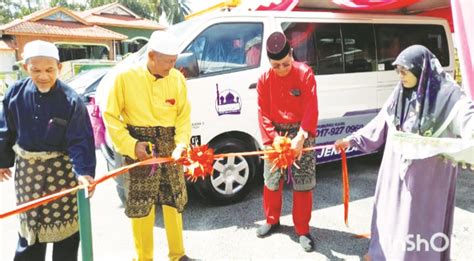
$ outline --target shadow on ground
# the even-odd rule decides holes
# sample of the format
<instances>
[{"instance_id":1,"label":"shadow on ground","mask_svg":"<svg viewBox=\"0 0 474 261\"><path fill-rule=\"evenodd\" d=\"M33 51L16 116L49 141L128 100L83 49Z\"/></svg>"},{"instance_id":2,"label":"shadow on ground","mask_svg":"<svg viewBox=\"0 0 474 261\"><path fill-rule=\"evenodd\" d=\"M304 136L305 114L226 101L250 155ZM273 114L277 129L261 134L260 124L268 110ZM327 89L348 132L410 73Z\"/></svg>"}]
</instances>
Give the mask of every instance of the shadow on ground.
<instances>
[{"instance_id":1,"label":"shadow on ground","mask_svg":"<svg viewBox=\"0 0 474 261\"><path fill-rule=\"evenodd\" d=\"M256 222L261 221L264 217L262 206L262 190L263 182L259 179L253 186L249 194L243 201L231 205L217 206L210 203L201 198L191 188L189 191L189 201L182 218L187 230L198 230L196 231L218 229L233 226L245 229L256 228ZM316 166L317 183L316 187L313 191L313 210L324 209L342 204L341 163L339 161ZM378 171L381 159L379 155L370 155L362 157L348 160L348 165L350 180L350 200L354 201L372 197L374 194ZM474 212L474 177L470 171L462 170L459 175L456 199L456 207L472 212ZM283 200L282 217L292 213L292 190L290 186L285 184L283 195ZM156 226L163 227L161 209L157 207L157 215Z\"/></svg>"},{"instance_id":2,"label":"shadow on ground","mask_svg":"<svg viewBox=\"0 0 474 261\"><path fill-rule=\"evenodd\" d=\"M235 226L239 228L248 229L256 227L255 223L263 219L264 217L262 206L262 190L263 182L260 180L254 184L248 196L241 202L232 205L218 206L212 204L202 199L193 190L189 190L189 201L183 215L184 226L188 230L209 230ZM313 191L313 210L322 209L342 204L341 166L339 161L316 166L317 182L316 188ZM380 158L375 156L367 156L354 159L349 159L348 166L350 175L351 195L351 201L372 197L374 192L378 169L380 162ZM292 190L290 186L285 184L283 195L283 200L282 217L292 213ZM161 209L157 208L157 218L155 226L162 227L163 225Z\"/></svg>"}]
</instances>

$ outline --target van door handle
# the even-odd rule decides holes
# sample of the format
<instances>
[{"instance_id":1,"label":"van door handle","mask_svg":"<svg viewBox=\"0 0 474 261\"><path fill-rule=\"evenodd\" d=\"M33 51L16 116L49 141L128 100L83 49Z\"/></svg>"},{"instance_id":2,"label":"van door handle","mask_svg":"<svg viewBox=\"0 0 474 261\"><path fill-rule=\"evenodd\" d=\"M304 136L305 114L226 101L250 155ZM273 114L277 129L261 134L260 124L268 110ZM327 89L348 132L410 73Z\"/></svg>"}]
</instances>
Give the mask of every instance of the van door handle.
<instances>
[{"instance_id":1,"label":"van door handle","mask_svg":"<svg viewBox=\"0 0 474 261\"><path fill-rule=\"evenodd\" d=\"M256 89L257 85L256 83L253 83L249 85L249 89Z\"/></svg>"}]
</instances>

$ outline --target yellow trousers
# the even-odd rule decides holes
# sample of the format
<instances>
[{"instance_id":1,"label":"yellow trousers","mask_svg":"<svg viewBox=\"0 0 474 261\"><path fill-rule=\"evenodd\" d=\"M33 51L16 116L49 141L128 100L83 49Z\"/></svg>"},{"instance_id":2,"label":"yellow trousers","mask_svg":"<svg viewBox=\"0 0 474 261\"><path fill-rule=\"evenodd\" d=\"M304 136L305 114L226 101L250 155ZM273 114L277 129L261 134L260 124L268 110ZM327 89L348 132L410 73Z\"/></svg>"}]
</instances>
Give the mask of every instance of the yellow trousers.
<instances>
[{"instance_id":1,"label":"yellow trousers","mask_svg":"<svg viewBox=\"0 0 474 261\"><path fill-rule=\"evenodd\" d=\"M141 218L131 218L134 241L137 255L137 261L152 261L154 256L153 239L153 232L155 217L155 207L153 206L148 216ZM183 228L182 221L182 215L177 212L176 208L164 205L162 205L164 224L169 248L169 252L168 256L170 261L178 260L185 255L182 232Z\"/></svg>"}]
</instances>

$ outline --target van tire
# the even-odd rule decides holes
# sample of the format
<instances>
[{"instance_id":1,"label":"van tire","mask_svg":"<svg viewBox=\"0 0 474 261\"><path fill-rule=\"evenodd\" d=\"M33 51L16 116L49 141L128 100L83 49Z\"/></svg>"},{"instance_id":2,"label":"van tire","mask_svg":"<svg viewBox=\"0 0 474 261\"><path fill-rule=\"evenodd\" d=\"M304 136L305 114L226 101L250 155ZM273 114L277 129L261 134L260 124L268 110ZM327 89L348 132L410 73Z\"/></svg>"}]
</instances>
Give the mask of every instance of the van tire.
<instances>
[{"instance_id":1,"label":"van tire","mask_svg":"<svg viewBox=\"0 0 474 261\"><path fill-rule=\"evenodd\" d=\"M214 204L221 205L226 205L241 201L249 192L258 168L258 164L259 160L257 156L241 157L230 157L214 161L214 171L212 176L208 176L204 180L198 179L194 186L199 195ZM235 138L224 138L211 143L210 147L214 149L215 154L234 152L241 152L253 150L251 146L243 141ZM229 191L231 188L233 191Z\"/></svg>"}]
</instances>

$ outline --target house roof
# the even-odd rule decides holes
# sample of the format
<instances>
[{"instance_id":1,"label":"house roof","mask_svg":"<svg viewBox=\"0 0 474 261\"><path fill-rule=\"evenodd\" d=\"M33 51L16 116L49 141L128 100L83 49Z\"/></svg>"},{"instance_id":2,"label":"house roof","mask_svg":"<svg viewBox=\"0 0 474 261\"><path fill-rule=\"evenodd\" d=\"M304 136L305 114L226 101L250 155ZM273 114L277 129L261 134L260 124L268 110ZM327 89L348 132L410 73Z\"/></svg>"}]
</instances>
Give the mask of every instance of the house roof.
<instances>
[{"instance_id":1,"label":"house roof","mask_svg":"<svg viewBox=\"0 0 474 261\"><path fill-rule=\"evenodd\" d=\"M21 19L16 19L6 24L2 25L0 25L0 32L2 32L7 29L11 27L13 27L25 21L28 21L34 18L34 17L38 17L43 15L46 13L47 13L53 9L54 8L46 8L30 14L26 16L25 16Z\"/></svg>"},{"instance_id":2,"label":"house roof","mask_svg":"<svg viewBox=\"0 0 474 261\"><path fill-rule=\"evenodd\" d=\"M65 22L54 22L44 21L32 22L26 21L4 32L8 34L19 35L31 35L54 36L61 36L71 38L103 39L106 40L123 40L127 39L127 36L123 35L101 27L97 26L91 26L77 23Z\"/></svg>"},{"instance_id":3,"label":"house roof","mask_svg":"<svg viewBox=\"0 0 474 261\"><path fill-rule=\"evenodd\" d=\"M108 13L114 13L114 11L123 15L130 15L135 17L136 18L140 18L140 16L139 16L129 9L122 5L116 2L114 2L86 10L79 12L82 17L85 17L93 14Z\"/></svg>"},{"instance_id":4,"label":"house roof","mask_svg":"<svg viewBox=\"0 0 474 261\"><path fill-rule=\"evenodd\" d=\"M34 35L76 38L87 39L121 40L127 39L127 36L90 23L79 16L75 13L63 7L55 7L41 10L19 19L13 21L7 24L0 26L0 33L8 35Z\"/></svg>"},{"instance_id":5,"label":"house roof","mask_svg":"<svg viewBox=\"0 0 474 261\"><path fill-rule=\"evenodd\" d=\"M116 2L109 4L98 7L80 12L76 12L76 14L88 22L94 24L104 26L114 26L132 28L158 30L163 29L166 27L154 21L142 18L124 6Z\"/></svg>"}]
</instances>

